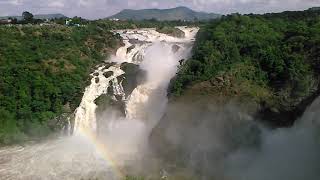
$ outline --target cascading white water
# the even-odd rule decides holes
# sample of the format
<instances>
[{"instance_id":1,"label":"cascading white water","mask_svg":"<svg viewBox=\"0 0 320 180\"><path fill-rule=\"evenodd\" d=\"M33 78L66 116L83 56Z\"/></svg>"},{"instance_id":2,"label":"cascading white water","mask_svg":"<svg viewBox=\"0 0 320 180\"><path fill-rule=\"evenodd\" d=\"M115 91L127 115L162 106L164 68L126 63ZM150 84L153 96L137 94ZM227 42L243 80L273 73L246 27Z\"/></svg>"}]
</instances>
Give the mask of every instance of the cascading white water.
<instances>
[{"instance_id":1,"label":"cascading white water","mask_svg":"<svg viewBox=\"0 0 320 180\"><path fill-rule=\"evenodd\" d=\"M66 179L71 180L86 179L98 179L119 180L117 166L121 166L126 165L132 158L127 156L141 154L143 155L139 148L145 146L145 141L148 137L148 131L152 126L163 110L166 104L166 91L170 78L175 74L179 60L186 57L189 54L193 39L198 29L181 27L187 36L181 39L168 36L157 32L153 29L124 30L115 32L120 34L124 40L125 46L120 48L117 52L116 56L112 57L109 61L97 67L92 74L91 84L86 88L80 105L75 112L75 135L73 136L49 140L45 142L37 144L31 144L23 146L9 147L0 149L0 179L24 180L33 179L55 180ZM108 125L107 129L103 129L103 134L100 139L91 136L97 129L97 120L95 100L103 94L107 94L109 85L112 85L112 93L126 102L126 118L120 118L107 113L104 118ZM145 82L137 87L131 94L125 96L121 81L117 78L125 73L120 67L123 62L139 64L141 69L147 71L147 77ZM172 45L177 45L181 48L175 53L172 50ZM91 131L92 133L83 132L80 130Z\"/></svg>"},{"instance_id":2,"label":"cascading white water","mask_svg":"<svg viewBox=\"0 0 320 180\"><path fill-rule=\"evenodd\" d=\"M92 129L94 132L96 129L96 123L95 118L96 120L95 114L96 104L94 103L95 99L99 97L102 93L103 94L107 93L107 89L109 86L109 81L114 81L114 85L118 83L116 77L123 74L124 72L119 68L115 67L111 67L107 69L106 70L104 66L98 68L95 72L90 75L95 77L93 77L91 81L91 86L87 87L85 92L81 103L79 108L76 110L75 125L76 129L79 128ZM107 78L102 74L105 72L109 72L107 71L111 71L114 73L112 77ZM116 91L117 93L121 93L121 89L117 87ZM98 75L94 76L94 74Z\"/></svg>"},{"instance_id":3,"label":"cascading white water","mask_svg":"<svg viewBox=\"0 0 320 180\"><path fill-rule=\"evenodd\" d=\"M125 46L118 49L116 56L111 58L111 61L117 63L109 68L104 65L98 68L92 75L91 85L87 87L80 105L75 114L75 132L82 128L87 130L96 131L97 127L97 120L95 112L97 107L94 101L103 94L107 94L107 89L109 86L109 81L113 81L113 91L115 95L119 95L125 98L123 88L116 78L124 73L120 68L120 64L124 62L140 64L141 68L147 72L147 82L136 88L128 98L126 109L127 115L127 119L135 119L144 120L149 119L147 113L153 113L156 111L146 108L151 105L146 102L153 98L157 98L157 103L153 104L153 106L158 105L157 112L161 112L166 102L166 92L167 86L170 80L175 74L180 60L186 58L190 51L191 47L190 45L198 30L198 28L192 28L180 27L178 28L185 32L186 38L177 38L159 33L154 29L126 30L115 31L115 33L119 33L123 39ZM113 71L113 76L106 78L103 74L109 71ZM172 45L178 45L180 49L175 52L172 51Z\"/></svg>"}]
</instances>

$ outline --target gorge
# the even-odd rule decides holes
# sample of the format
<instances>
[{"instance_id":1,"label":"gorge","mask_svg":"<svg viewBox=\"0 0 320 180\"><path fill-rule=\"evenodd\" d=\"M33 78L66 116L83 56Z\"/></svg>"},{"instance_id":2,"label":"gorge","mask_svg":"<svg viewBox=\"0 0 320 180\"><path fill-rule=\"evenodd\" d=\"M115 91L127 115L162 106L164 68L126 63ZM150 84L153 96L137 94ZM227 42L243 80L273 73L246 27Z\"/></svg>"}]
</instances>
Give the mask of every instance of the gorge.
<instances>
[{"instance_id":1,"label":"gorge","mask_svg":"<svg viewBox=\"0 0 320 180\"><path fill-rule=\"evenodd\" d=\"M78 107L69 119L68 131L71 136L64 136L18 146L9 146L0 148L0 179L121 179L152 179L239 180L284 180L319 179L319 101L317 97L319 93L319 23L317 14L306 11L301 13L276 14L263 16L257 15L231 15L202 26L198 34L199 28L178 27L185 36L179 38L160 33L155 29L114 30L112 33L124 41L116 54L94 68L90 74L89 84L85 89ZM104 25L96 26L99 32ZM90 45L91 37L84 45ZM280 22L279 17L286 16ZM308 23L303 23L308 16ZM294 28L299 25L304 28Z\"/></svg>"}]
</instances>

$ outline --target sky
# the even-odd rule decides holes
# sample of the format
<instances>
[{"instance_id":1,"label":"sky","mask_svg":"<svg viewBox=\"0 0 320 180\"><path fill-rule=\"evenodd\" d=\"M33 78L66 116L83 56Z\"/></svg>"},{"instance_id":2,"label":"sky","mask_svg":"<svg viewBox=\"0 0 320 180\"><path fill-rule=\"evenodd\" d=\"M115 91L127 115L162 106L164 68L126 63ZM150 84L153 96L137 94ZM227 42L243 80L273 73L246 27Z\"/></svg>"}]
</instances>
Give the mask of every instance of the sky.
<instances>
[{"instance_id":1,"label":"sky","mask_svg":"<svg viewBox=\"0 0 320 180\"><path fill-rule=\"evenodd\" d=\"M80 16L89 19L93 19L104 18L114 14L124 9L133 9L156 8L162 9L165 8L171 8L179 6L185 6L198 11L213 12L215 13L226 14L237 12L242 13L255 13L278 12L286 10L302 10L316 6L320 6L320 0L0 0L0 16L15 15L20 15L24 11L28 11L34 14L61 13L69 17Z\"/></svg>"}]
</instances>

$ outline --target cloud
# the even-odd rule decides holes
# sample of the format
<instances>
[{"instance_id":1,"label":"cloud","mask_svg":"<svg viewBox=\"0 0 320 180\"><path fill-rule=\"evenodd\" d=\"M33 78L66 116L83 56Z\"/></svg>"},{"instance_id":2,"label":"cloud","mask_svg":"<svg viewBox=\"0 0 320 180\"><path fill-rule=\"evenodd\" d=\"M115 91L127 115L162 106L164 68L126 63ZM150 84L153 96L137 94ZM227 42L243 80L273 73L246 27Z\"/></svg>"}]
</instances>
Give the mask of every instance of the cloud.
<instances>
[{"instance_id":1,"label":"cloud","mask_svg":"<svg viewBox=\"0 0 320 180\"><path fill-rule=\"evenodd\" d=\"M91 19L107 17L123 9L128 8L136 9L147 8L170 8L178 6L186 6L199 11L213 12L225 14L234 12L247 13L254 13L277 12L287 10L300 10L315 6L320 6L320 0L150 0L76 0L54 0L56 1L48 0L0 0L0 15L14 15L21 14L24 10L28 10L34 13L62 13L68 16L80 16Z\"/></svg>"},{"instance_id":2,"label":"cloud","mask_svg":"<svg viewBox=\"0 0 320 180\"><path fill-rule=\"evenodd\" d=\"M52 1L54 2L50 2L48 5L49 8L63 8L64 7L64 3L59 1Z\"/></svg>"},{"instance_id":3,"label":"cloud","mask_svg":"<svg viewBox=\"0 0 320 180\"><path fill-rule=\"evenodd\" d=\"M5 4L10 5L22 5L22 0L0 0L0 4L3 5L7 5Z\"/></svg>"}]
</instances>

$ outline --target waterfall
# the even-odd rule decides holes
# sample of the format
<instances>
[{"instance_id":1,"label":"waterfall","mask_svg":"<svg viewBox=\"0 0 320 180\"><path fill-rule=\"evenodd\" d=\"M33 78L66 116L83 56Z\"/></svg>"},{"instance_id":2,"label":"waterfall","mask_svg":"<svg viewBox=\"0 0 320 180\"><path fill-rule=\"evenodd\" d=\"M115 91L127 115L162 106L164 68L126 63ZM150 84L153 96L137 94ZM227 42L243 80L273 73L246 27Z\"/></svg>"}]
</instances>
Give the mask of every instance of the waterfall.
<instances>
[{"instance_id":1,"label":"waterfall","mask_svg":"<svg viewBox=\"0 0 320 180\"><path fill-rule=\"evenodd\" d=\"M90 74L91 78L90 85L85 89L80 106L76 109L73 127L74 135L66 137L53 138L40 143L9 147L0 149L0 179L50 179L54 180L63 179L98 179L119 180L126 176L119 169L127 166L134 167L148 154L147 147L147 139L152 128L162 115L167 103L166 91L169 81L175 74L180 60L188 56L192 46L194 35L190 35L199 29L180 27L186 34L186 38L180 39L161 34L152 29L122 30L113 32L122 35L125 46L118 49L117 54L107 61L101 64ZM119 107L124 108L124 113L119 114L112 109L103 109L100 113L101 107L96 101L104 94ZM145 77L131 89L127 81L135 80L136 73L125 68L129 62L130 67L141 69Z\"/></svg>"},{"instance_id":2,"label":"waterfall","mask_svg":"<svg viewBox=\"0 0 320 180\"><path fill-rule=\"evenodd\" d=\"M116 55L109 60L109 63L105 63L98 67L92 74L91 84L86 88L80 105L75 112L75 132L82 128L95 132L97 129L97 121L96 112L97 106L94 101L100 96L108 93L108 88L112 88L115 96L120 96L126 103L126 120L134 119L147 122L159 118L166 104L166 90L170 80L176 73L179 60L184 59L189 55L198 28L179 27L179 29L185 32L185 38L177 38L159 33L154 29L121 30L113 32L120 34L123 39L125 45L117 50ZM125 94L123 87L117 78L125 73L121 68L121 63L135 63L147 72L146 82L135 88L131 94ZM113 72L111 77L105 77L105 72ZM177 52L172 51L173 46L179 46Z\"/></svg>"}]
</instances>

